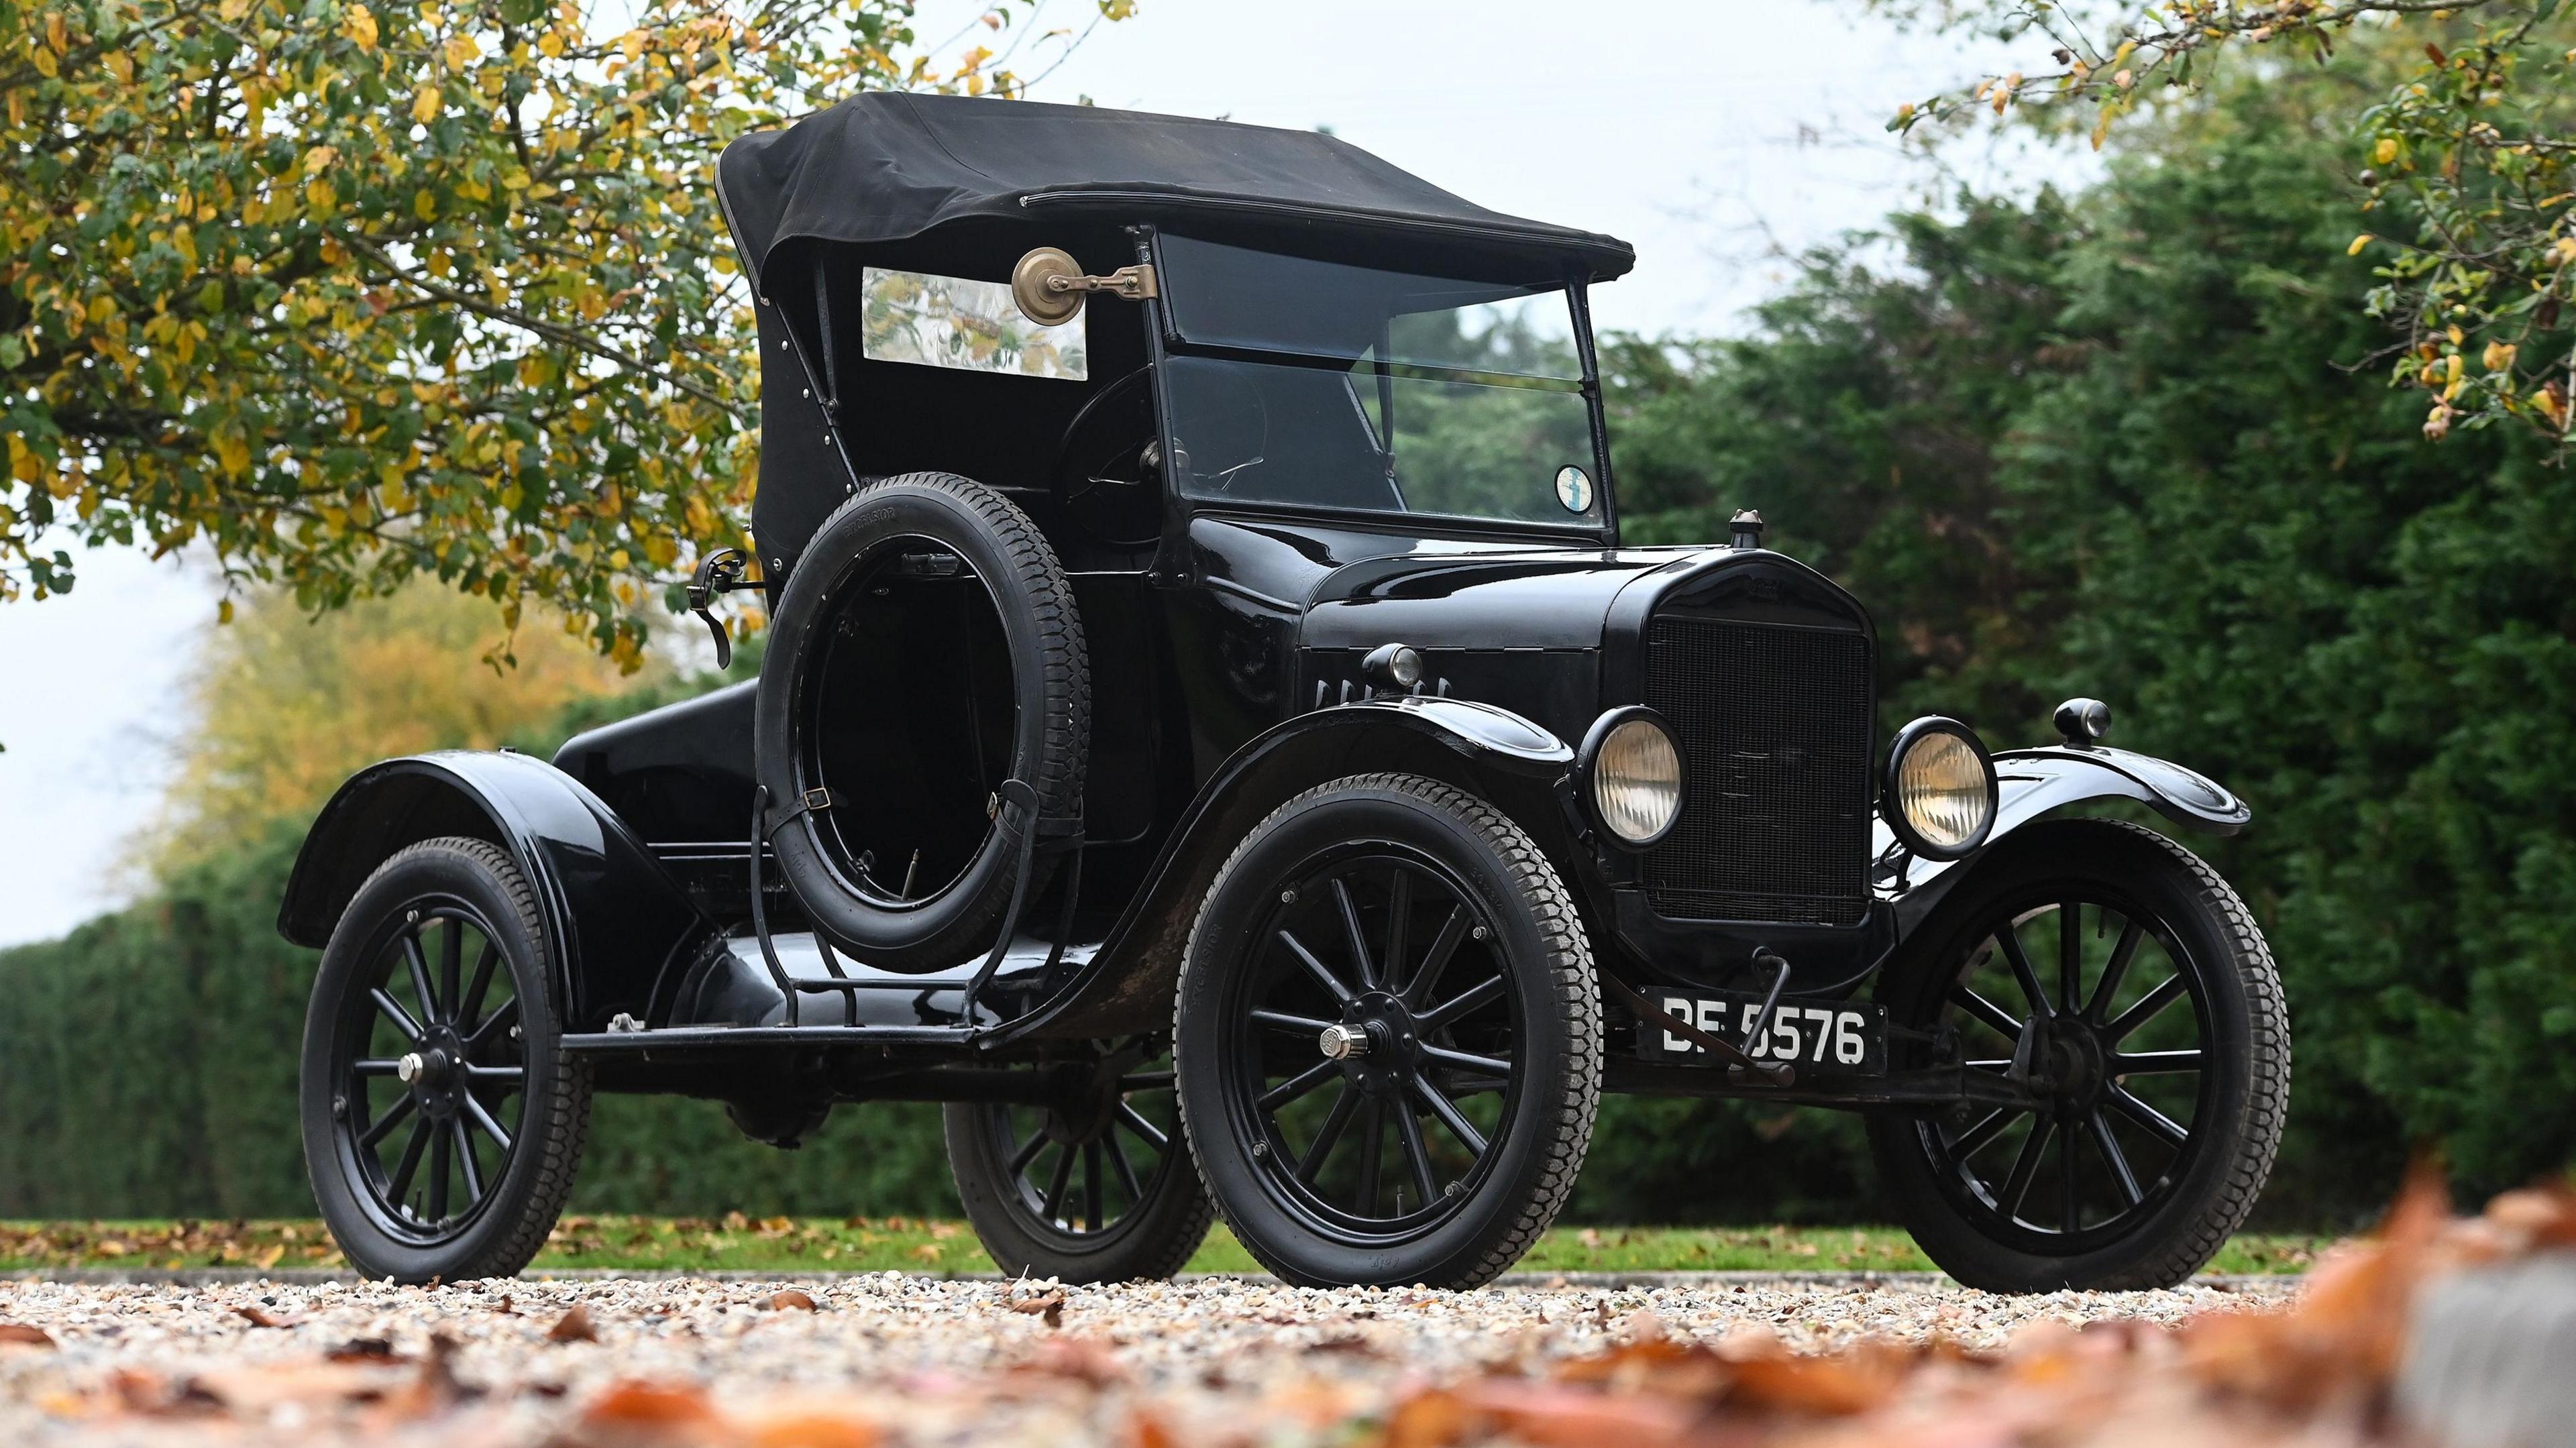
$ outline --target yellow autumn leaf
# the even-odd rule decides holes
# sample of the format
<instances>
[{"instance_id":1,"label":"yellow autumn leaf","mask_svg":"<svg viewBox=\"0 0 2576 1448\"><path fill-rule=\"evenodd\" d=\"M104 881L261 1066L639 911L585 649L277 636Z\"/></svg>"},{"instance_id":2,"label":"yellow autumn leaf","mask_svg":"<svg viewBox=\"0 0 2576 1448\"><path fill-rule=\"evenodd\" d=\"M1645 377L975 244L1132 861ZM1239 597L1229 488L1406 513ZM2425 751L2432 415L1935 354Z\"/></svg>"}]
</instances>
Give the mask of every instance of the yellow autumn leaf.
<instances>
[{"instance_id":1,"label":"yellow autumn leaf","mask_svg":"<svg viewBox=\"0 0 2576 1448\"><path fill-rule=\"evenodd\" d=\"M2559 238L2550 250L2555 263L2562 266L2576 265L2576 236Z\"/></svg>"},{"instance_id":2,"label":"yellow autumn leaf","mask_svg":"<svg viewBox=\"0 0 2576 1448\"><path fill-rule=\"evenodd\" d=\"M2484 350L2482 360L2487 371L2501 372L2509 369L2514 363L2518 349L2515 345L2499 342L2490 342Z\"/></svg>"},{"instance_id":3,"label":"yellow autumn leaf","mask_svg":"<svg viewBox=\"0 0 2576 1448\"><path fill-rule=\"evenodd\" d=\"M370 10L362 3L350 7L343 21L344 32L363 50L372 51L378 43L378 26Z\"/></svg>"},{"instance_id":4,"label":"yellow autumn leaf","mask_svg":"<svg viewBox=\"0 0 2576 1448\"><path fill-rule=\"evenodd\" d=\"M551 59L560 57L565 48L563 40L559 31L549 30L538 40L537 47L541 54Z\"/></svg>"},{"instance_id":5,"label":"yellow autumn leaf","mask_svg":"<svg viewBox=\"0 0 2576 1448\"><path fill-rule=\"evenodd\" d=\"M47 40L52 49L58 53L67 54L70 48L66 25L60 12L49 12L44 19Z\"/></svg>"},{"instance_id":6,"label":"yellow autumn leaf","mask_svg":"<svg viewBox=\"0 0 2576 1448\"><path fill-rule=\"evenodd\" d=\"M238 435L226 433L218 436L215 441L218 460L228 475L239 477L249 468L250 454L246 441Z\"/></svg>"},{"instance_id":7,"label":"yellow autumn leaf","mask_svg":"<svg viewBox=\"0 0 2576 1448\"><path fill-rule=\"evenodd\" d=\"M2464 358L2457 354L2451 354L2444 359L2448 380L2454 389L2462 381L2464 369Z\"/></svg>"},{"instance_id":8,"label":"yellow autumn leaf","mask_svg":"<svg viewBox=\"0 0 2576 1448\"><path fill-rule=\"evenodd\" d=\"M49 78L56 77L60 71L56 53L48 47L40 45L34 48L33 63L38 72L43 76Z\"/></svg>"},{"instance_id":9,"label":"yellow autumn leaf","mask_svg":"<svg viewBox=\"0 0 2576 1448\"><path fill-rule=\"evenodd\" d=\"M2395 138L2381 138L2373 150L2374 160L2379 164L2384 165L2392 163L2397 159L2400 149L2399 144Z\"/></svg>"},{"instance_id":10,"label":"yellow autumn leaf","mask_svg":"<svg viewBox=\"0 0 2576 1448\"><path fill-rule=\"evenodd\" d=\"M436 213L436 201L432 192L426 189L417 190L413 201L413 209L416 216L423 221L435 220Z\"/></svg>"},{"instance_id":11,"label":"yellow autumn leaf","mask_svg":"<svg viewBox=\"0 0 2576 1448\"><path fill-rule=\"evenodd\" d=\"M434 86L423 86L415 96L410 113L415 122L426 125L437 119L442 109L442 102L439 90Z\"/></svg>"},{"instance_id":12,"label":"yellow autumn leaf","mask_svg":"<svg viewBox=\"0 0 2576 1448\"><path fill-rule=\"evenodd\" d=\"M631 63L641 59L649 39L641 28L628 31L619 41L620 48L626 60Z\"/></svg>"},{"instance_id":13,"label":"yellow autumn leaf","mask_svg":"<svg viewBox=\"0 0 2576 1448\"><path fill-rule=\"evenodd\" d=\"M479 48L471 35L460 32L449 37L445 47L445 59L452 69L462 70L472 65L480 56Z\"/></svg>"},{"instance_id":14,"label":"yellow autumn leaf","mask_svg":"<svg viewBox=\"0 0 2576 1448\"><path fill-rule=\"evenodd\" d=\"M307 185L305 192L311 213L316 216L328 215L336 204L336 190L328 180L316 179Z\"/></svg>"}]
</instances>

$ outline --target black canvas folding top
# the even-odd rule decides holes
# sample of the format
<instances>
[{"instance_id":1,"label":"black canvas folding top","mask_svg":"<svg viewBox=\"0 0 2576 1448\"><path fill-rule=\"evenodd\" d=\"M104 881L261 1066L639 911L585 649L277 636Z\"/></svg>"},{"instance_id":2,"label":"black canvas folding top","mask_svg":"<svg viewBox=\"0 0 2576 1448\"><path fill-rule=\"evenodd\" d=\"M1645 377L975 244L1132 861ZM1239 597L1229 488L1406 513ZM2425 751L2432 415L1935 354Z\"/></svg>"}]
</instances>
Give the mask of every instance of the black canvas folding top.
<instances>
[{"instance_id":1,"label":"black canvas folding top","mask_svg":"<svg viewBox=\"0 0 2576 1448\"><path fill-rule=\"evenodd\" d=\"M1634 249L1615 238L1513 217L1475 205L1327 134L1109 109L939 95L872 93L852 98L781 131L748 134L729 145L719 163L719 190L736 237L756 279L766 286L769 260L788 242L815 240L869 245L910 241L961 224L1031 225L1056 217L1185 223L1193 217L1243 226L1268 220L1353 242L1392 232L1414 245L1440 246L1539 279L1572 272L1605 281L1631 269Z\"/></svg>"}]
</instances>

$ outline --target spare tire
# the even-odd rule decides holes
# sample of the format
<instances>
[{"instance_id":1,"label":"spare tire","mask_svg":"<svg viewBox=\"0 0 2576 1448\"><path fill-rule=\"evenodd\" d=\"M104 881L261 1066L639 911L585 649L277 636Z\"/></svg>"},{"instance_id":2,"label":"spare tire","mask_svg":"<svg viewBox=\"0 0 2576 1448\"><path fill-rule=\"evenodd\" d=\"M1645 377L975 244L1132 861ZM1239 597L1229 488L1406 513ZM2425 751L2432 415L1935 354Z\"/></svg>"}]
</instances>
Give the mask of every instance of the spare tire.
<instances>
[{"instance_id":1,"label":"spare tire","mask_svg":"<svg viewBox=\"0 0 2576 1448\"><path fill-rule=\"evenodd\" d=\"M953 474L917 472L866 486L830 515L811 538L779 599L757 690L754 749L778 871L820 933L868 965L912 974L954 967L990 950L1010 906L1026 834L1043 820L1078 819L1088 742L1090 675L1079 617L1061 563L1028 515L994 490ZM1039 853L1027 898L1043 890L1050 857Z\"/></svg>"}]
</instances>

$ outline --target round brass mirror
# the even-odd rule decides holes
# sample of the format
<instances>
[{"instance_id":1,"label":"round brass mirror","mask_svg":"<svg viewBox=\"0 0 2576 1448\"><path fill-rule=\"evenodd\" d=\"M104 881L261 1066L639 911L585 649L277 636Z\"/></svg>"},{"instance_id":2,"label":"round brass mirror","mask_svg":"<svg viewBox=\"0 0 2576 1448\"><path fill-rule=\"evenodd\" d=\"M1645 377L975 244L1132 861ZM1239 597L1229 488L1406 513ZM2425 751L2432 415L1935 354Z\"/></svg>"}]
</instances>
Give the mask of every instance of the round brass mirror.
<instances>
[{"instance_id":1,"label":"round brass mirror","mask_svg":"<svg viewBox=\"0 0 2576 1448\"><path fill-rule=\"evenodd\" d=\"M1069 321L1082 310L1085 293L1071 285L1084 275L1080 266L1067 252L1055 247L1040 247L1027 252L1015 266L1011 284L1014 302L1026 318L1041 326L1055 326Z\"/></svg>"}]
</instances>

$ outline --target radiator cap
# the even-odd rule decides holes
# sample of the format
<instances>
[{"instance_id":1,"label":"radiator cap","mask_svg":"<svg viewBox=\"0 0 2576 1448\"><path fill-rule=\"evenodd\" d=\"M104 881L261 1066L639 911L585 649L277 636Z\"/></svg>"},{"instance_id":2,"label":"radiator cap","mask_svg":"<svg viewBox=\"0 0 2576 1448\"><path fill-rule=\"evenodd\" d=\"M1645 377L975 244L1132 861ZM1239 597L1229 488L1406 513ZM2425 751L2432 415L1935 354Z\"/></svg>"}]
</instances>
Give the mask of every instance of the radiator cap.
<instances>
[{"instance_id":1,"label":"radiator cap","mask_svg":"<svg viewBox=\"0 0 2576 1448\"><path fill-rule=\"evenodd\" d=\"M1731 545L1738 550L1760 549L1765 526L1759 510L1747 508L1735 513L1731 521Z\"/></svg>"}]
</instances>

